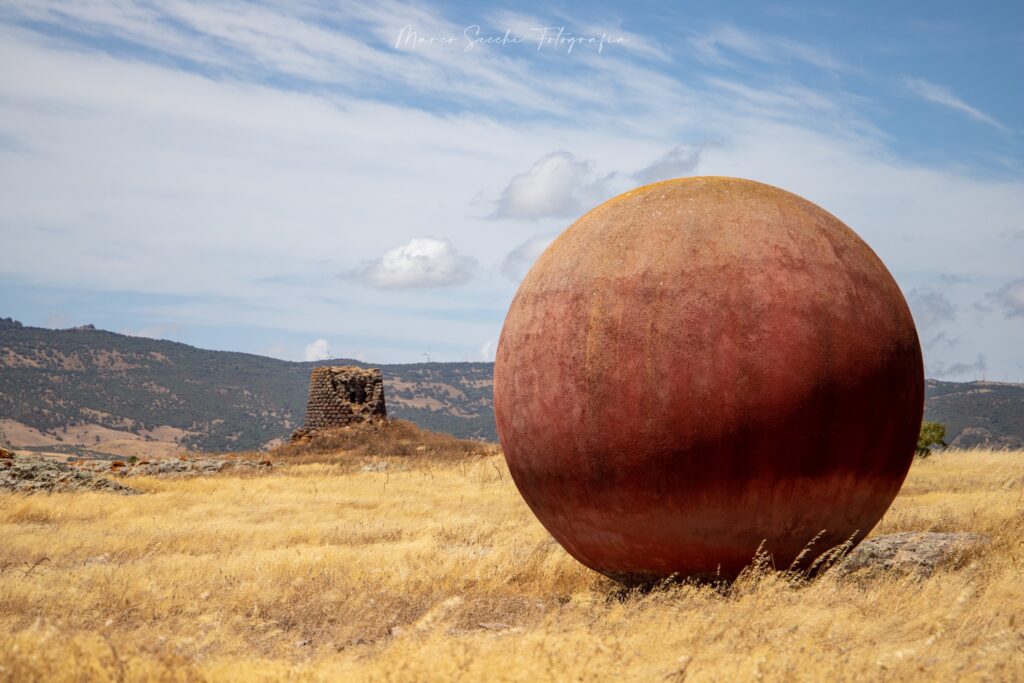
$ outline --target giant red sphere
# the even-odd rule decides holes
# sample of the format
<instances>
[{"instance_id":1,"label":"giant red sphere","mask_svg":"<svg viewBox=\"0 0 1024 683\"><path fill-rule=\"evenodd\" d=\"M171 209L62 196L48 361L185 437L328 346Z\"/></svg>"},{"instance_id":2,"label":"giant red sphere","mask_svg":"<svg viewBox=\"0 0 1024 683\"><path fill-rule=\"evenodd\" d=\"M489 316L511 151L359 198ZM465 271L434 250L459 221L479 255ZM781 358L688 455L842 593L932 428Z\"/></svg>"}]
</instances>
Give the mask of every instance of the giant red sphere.
<instances>
[{"instance_id":1,"label":"giant red sphere","mask_svg":"<svg viewBox=\"0 0 1024 683\"><path fill-rule=\"evenodd\" d=\"M806 561L849 539L859 541L879 521L899 490L913 458L923 407L923 365L917 333L901 290L876 254L839 219L801 197L768 185L734 178L696 177L647 185L605 202L575 222L544 252L521 284L507 315L496 355L494 402L499 438L517 488L540 521L571 555L587 566L626 583L645 582L674 574L736 576L762 545L780 569L789 566L813 539Z\"/></svg>"}]
</instances>

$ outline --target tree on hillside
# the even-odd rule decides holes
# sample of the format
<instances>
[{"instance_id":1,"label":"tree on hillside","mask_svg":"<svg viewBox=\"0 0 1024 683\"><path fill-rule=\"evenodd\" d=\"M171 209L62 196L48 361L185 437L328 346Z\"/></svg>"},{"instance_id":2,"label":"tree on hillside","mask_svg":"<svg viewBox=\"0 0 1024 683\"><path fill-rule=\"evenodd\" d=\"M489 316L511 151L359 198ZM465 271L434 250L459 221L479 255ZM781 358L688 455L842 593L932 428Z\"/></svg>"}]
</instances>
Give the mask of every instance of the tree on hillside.
<instances>
[{"instance_id":1,"label":"tree on hillside","mask_svg":"<svg viewBox=\"0 0 1024 683\"><path fill-rule=\"evenodd\" d=\"M915 455L921 458L925 458L931 455L931 446L944 447L948 446L944 440L946 429L944 424L936 422L923 421L917 444Z\"/></svg>"}]
</instances>

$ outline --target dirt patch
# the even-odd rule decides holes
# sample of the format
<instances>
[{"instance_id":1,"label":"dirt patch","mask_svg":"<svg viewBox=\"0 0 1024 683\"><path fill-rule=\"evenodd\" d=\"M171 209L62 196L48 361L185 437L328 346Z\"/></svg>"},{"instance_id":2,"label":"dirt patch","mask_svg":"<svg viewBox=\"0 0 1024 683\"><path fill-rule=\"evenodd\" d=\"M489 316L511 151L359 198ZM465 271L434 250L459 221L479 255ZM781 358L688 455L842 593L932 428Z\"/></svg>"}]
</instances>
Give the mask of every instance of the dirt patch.
<instances>
[{"instance_id":1,"label":"dirt patch","mask_svg":"<svg viewBox=\"0 0 1024 683\"><path fill-rule=\"evenodd\" d=\"M178 443L159 441L146 441L128 438L107 440L88 445L89 450L111 454L128 458L135 457L141 459L152 459L174 457L182 453L184 449Z\"/></svg>"},{"instance_id":2,"label":"dirt patch","mask_svg":"<svg viewBox=\"0 0 1024 683\"><path fill-rule=\"evenodd\" d=\"M54 437L22 423L11 419L1 419L0 424L0 430L3 434L6 441L13 447L53 446L62 443Z\"/></svg>"}]
</instances>

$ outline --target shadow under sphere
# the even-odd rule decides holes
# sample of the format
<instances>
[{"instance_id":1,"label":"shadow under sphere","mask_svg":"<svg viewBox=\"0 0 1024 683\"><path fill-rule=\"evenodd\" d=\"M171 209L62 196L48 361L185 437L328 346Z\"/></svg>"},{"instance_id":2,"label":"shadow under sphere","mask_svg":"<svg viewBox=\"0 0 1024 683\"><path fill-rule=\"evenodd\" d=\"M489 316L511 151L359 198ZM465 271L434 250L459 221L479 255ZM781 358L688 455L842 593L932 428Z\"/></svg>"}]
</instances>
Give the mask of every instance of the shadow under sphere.
<instances>
[{"instance_id":1,"label":"shadow under sphere","mask_svg":"<svg viewBox=\"0 0 1024 683\"><path fill-rule=\"evenodd\" d=\"M735 576L754 556L762 540L778 568L786 568L819 532L807 560L853 537L858 542L878 522L898 492L912 460L923 409L924 377L918 336L905 299L881 260L852 230L820 207L776 187L734 178L694 177L644 186L606 202L576 221L543 253L520 286L507 315L496 356L494 398L498 432L515 484L542 524L579 562L627 584L644 583L673 574Z\"/></svg>"}]
</instances>

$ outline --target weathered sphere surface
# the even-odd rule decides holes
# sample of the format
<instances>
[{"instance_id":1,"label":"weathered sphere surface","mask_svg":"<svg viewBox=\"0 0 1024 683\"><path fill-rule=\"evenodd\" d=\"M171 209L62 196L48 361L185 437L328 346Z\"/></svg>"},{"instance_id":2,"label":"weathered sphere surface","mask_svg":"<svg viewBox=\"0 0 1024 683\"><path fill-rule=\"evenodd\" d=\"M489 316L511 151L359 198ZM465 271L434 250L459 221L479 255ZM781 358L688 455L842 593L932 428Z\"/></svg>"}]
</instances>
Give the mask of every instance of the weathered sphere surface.
<instances>
[{"instance_id":1,"label":"weathered sphere surface","mask_svg":"<svg viewBox=\"0 0 1024 683\"><path fill-rule=\"evenodd\" d=\"M880 259L850 228L818 206L779 188L735 178L693 177L644 186L608 201L573 223L540 257L521 285L508 312L497 350L493 397L499 435L514 481L533 512L564 548L583 564L628 584L676 574L733 576L750 563L762 542L778 568L785 568L818 536L802 563L851 538L858 542L881 518L901 486L912 460L923 409L924 381L919 339L904 297Z\"/></svg>"}]
</instances>

